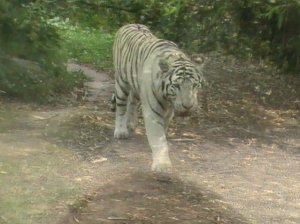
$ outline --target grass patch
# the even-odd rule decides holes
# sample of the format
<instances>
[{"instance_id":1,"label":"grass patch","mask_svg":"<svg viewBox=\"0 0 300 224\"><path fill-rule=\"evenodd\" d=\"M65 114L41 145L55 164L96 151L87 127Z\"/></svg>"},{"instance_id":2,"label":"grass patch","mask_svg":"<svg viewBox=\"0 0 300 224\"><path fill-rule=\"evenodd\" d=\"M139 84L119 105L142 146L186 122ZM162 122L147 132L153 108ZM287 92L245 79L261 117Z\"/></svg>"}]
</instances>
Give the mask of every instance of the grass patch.
<instances>
[{"instance_id":1,"label":"grass patch","mask_svg":"<svg viewBox=\"0 0 300 224\"><path fill-rule=\"evenodd\" d=\"M60 34L63 40L63 46L64 50L67 54L68 58L74 60L79 63L90 65L99 70L108 71L112 69L112 47L113 43L114 35L106 32L101 29L87 28L82 28L78 26L74 26L67 22L61 21L58 19L51 22L60 28Z\"/></svg>"}]
</instances>

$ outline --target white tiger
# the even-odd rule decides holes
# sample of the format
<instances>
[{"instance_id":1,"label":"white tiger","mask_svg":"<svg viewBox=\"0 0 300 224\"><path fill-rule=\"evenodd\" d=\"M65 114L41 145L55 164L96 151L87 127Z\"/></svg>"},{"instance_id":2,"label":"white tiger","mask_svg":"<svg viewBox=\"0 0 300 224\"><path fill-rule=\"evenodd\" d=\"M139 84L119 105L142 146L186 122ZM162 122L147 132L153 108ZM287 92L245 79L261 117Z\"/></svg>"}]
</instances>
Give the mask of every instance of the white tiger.
<instances>
[{"instance_id":1,"label":"white tiger","mask_svg":"<svg viewBox=\"0 0 300 224\"><path fill-rule=\"evenodd\" d=\"M199 62L199 57L195 57L196 60L192 60L179 49L176 44L170 41L159 39L151 33L146 26L138 24L130 24L120 28L116 34L113 49L113 57L115 72L115 89L114 98L116 105L116 116L114 137L118 139L128 138L130 129L134 130L137 120L137 100L141 101L143 115L148 141L152 150L153 163L151 167L152 171L163 172L170 172L172 165L169 156L169 150L165 132L171 119L175 112L181 114L187 114L197 107L197 95L198 89L205 80L202 74L202 67L195 62Z\"/></svg>"}]
</instances>

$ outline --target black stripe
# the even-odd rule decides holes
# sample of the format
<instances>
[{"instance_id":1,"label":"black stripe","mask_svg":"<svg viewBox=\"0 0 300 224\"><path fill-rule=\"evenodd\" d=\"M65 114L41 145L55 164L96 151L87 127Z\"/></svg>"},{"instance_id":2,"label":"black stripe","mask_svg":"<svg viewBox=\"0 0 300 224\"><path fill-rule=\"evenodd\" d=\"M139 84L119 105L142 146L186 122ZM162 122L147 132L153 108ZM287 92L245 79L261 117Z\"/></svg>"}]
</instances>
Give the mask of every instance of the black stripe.
<instances>
[{"instance_id":1,"label":"black stripe","mask_svg":"<svg viewBox=\"0 0 300 224\"><path fill-rule=\"evenodd\" d=\"M126 107L128 105L126 104L117 103L116 105L120 107Z\"/></svg>"},{"instance_id":2,"label":"black stripe","mask_svg":"<svg viewBox=\"0 0 300 224\"><path fill-rule=\"evenodd\" d=\"M163 115L162 115L157 111L153 108L150 102L149 96L150 95L146 94L147 100L149 105L151 109L155 114L161 118L163 118Z\"/></svg>"},{"instance_id":3,"label":"black stripe","mask_svg":"<svg viewBox=\"0 0 300 224\"><path fill-rule=\"evenodd\" d=\"M165 40L159 39L155 42L154 43L151 47L150 46L149 53L151 53L155 50L161 48L159 47L166 46L168 44Z\"/></svg>"},{"instance_id":4,"label":"black stripe","mask_svg":"<svg viewBox=\"0 0 300 224\"><path fill-rule=\"evenodd\" d=\"M116 79L116 81L121 91L126 95L130 94L129 93L128 88L128 83L127 85L125 84L122 85L122 84L119 79Z\"/></svg>"},{"instance_id":5,"label":"black stripe","mask_svg":"<svg viewBox=\"0 0 300 224\"><path fill-rule=\"evenodd\" d=\"M169 78L169 83L172 83L172 78L174 74L175 73L171 73L171 75L169 75L168 80ZM168 86L167 85L167 87L168 87Z\"/></svg>"},{"instance_id":6,"label":"black stripe","mask_svg":"<svg viewBox=\"0 0 300 224\"><path fill-rule=\"evenodd\" d=\"M115 97L115 98L119 100L120 101L126 101L128 100L123 98L119 96L118 95L116 92Z\"/></svg>"},{"instance_id":7,"label":"black stripe","mask_svg":"<svg viewBox=\"0 0 300 224\"><path fill-rule=\"evenodd\" d=\"M124 88L128 87L129 83L127 80L126 81L122 75L121 75L117 77L121 79L116 79L116 80L119 85L119 86L123 86ZM123 83L121 83L122 80Z\"/></svg>"},{"instance_id":8,"label":"black stripe","mask_svg":"<svg viewBox=\"0 0 300 224\"><path fill-rule=\"evenodd\" d=\"M152 83L151 89L154 96L156 100L160 106L162 110L165 110L165 106L164 106L163 102L160 101L159 97L158 97L156 92L158 92L153 88L153 84Z\"/></svg>"}]
</instances>

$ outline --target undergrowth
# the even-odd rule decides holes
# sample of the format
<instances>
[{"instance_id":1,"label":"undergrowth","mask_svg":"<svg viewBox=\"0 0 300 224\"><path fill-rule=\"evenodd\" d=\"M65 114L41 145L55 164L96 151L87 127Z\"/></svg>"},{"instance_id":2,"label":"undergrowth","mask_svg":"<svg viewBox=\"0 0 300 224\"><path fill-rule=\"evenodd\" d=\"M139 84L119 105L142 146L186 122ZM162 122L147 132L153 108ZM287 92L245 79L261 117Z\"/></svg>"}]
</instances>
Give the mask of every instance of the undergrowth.
<instances>
[{"instance_id":1,"label":"undergrowth","mask_svg":"<svg viewBox=\"0 0 300 224\"><path fill-rule=\"evenodd\" d=\"M106 71L111 70L112 66L112 48L114 36L104 31L100 28L98 29L87 27L82 27L75 25L73 25L67 21L62 21L58 18L54 18L51 22L59 28L59 32L63 41L63 47L69 59L73 60L78 63L83 64L89 65L99 70Z\"/></svg>"}]
</instances>

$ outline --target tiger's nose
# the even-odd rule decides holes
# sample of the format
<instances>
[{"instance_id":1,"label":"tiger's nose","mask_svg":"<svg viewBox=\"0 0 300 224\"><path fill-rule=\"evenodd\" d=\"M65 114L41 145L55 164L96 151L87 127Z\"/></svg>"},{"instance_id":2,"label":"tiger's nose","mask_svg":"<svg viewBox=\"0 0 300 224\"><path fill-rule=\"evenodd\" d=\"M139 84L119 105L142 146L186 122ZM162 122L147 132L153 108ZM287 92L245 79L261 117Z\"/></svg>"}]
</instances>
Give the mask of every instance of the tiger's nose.
<instances>
[{"instance_id":1,"label":"tiger's nose","mask_svg":"<svg viewBox=\"0 0 300 224\"><path fill-rule=\"evenodd\" d=\"M192 105L183 105L185 104L181 105L183 106L183 108L187 109L185 110L189 110L194 106Z\"/></svg>"}]
</instances>

